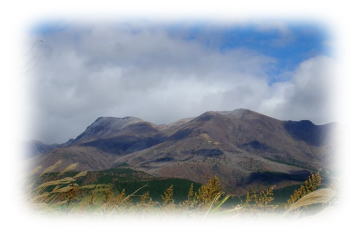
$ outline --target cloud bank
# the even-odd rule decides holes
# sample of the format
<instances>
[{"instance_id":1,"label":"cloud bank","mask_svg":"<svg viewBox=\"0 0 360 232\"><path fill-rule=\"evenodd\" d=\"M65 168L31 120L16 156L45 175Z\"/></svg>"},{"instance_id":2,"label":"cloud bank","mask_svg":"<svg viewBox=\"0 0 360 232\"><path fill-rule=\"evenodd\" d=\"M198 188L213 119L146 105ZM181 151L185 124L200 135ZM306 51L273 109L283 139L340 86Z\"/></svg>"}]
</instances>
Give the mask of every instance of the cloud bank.
<instances>
[{"instance_id":1,"label":"cloud bank","mask_svg":"<svg viewBox=\"0 0 360 232\"><path fill-rule=\"evenodd\" d=\"M225 51L205 46L197 40L187 40L180 37L175 37L160 27L136 28L124 25L95 25L83 27L69 27L63 30L45 35L38 35L33 38L33 73L31 81L34 90L33 129L36 139L49 143L62 142L81 133L85 128L99 116L113 116L117 117L134 116L156 123L169 123L185 117L191 117L210 110L232 110L238 108L246 108L281 119L292 120L309 119L317 123L323 123L331 121L328 83L331 78L332 59L321 55L315 56L300 63L294 71L286 73L286 81L269 83L269 73L278 60L245 47L240 47Z\"/></svg>"}]
</instances>

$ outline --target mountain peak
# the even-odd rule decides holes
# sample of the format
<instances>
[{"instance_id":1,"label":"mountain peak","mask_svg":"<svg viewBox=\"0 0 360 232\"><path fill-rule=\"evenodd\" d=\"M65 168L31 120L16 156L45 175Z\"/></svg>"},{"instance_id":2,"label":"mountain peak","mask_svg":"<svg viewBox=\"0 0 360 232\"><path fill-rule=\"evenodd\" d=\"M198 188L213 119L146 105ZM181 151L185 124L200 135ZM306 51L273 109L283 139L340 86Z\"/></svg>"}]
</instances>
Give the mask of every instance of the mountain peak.
<instances>
[{"instance_id":1,"label":"mountain peak","mask_svg":"<svg viewBox=\"0 0 360 232\"><path fill-rule=\"evenodd\" d=\"M230 111L208 111L200 115L198 118L202 120L208 120L217 116L224 116L234 118L238 118L236 119L242 118L243 115L248 114L261 115L251 110L241 108Z\"/></svg>"},{"instance_id":2,"label":"mountain peak","mask_svg":"<svg viewBox=\"0 0 360 232\"><path fill-rule=\"evenodd\" d=\"M139 122L143 122L143 120L135 117L131 117L127 116L127 117L120 118L114 117L98 117L92 124L88 126L84 132L77 137L74 141L76 142L80 140L87 140L92 138L93 137L106 136L117 133L118 132L122 129L129 125L134 124Z\"/></svg>"},{"instance_id":3,"label":"mountain peak","mask_svg":"<svg viewBox=\"0 0 360 232\"><path fill-rule=\"evenodd\" d=\"M124 121L129 121L136 120L143 121L139 118L130 116L122 117L123 118L117 117L108 117L103 116L99 117L95 120L93 124L97 122L107 122Z\"/></svg>"},{"instance_id":4,"label":"mountain peak","mask_svg":"<svg viewBox=\"0 0 360 232\"><path fill-rule=\"evenodd\" d=\"M231 111L219 111L220 114L227 115L242 116L244 113L251 112L250 110L242 108L238 108L240 109L236 109Z\"/></svg>"}]
</instances>

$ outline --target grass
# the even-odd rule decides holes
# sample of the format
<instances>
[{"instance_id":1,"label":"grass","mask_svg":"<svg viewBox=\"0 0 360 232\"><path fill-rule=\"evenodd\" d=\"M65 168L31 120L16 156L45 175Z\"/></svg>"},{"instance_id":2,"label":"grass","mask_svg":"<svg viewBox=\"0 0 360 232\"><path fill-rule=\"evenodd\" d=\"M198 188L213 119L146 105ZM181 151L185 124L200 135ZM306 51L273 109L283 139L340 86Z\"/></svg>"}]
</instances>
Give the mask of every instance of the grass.
<instances>
[{"instance_id":1,"label":"grass","mask_svg":"<svg viewBox=\"0 0 360 232\"><path fill-rule=\"evenodd\" d=\"M62 160L57 161L55 164L54 164L45 169L41 174L41 176L47 173L50 173L51 172L60 166L62 162Z\"/></svg>"},{"instance_id":2,"label":"grass","mask_svg":"<svg viewBox=\"0 0 360 232\"><path fill-rule=\"evenodd\" d=\"M175 178L157 178L143 172L133 170L124 166L103 171L89 172L85 171L79 172L74 171L75 165L70 165L60 172L45 172L33 176L32 195L31 201L42 208L69 211L79 210L84 211L88 210L117 211L121 212L157 210L181 210L202 212L204 216L220 213L220 214L241 215L245 213L260 213L275 212L287 214L302 211L317 205L323 206L331 202L335 195L334 191L328 188L321 188L321 177L319 173L314 173L301 185L295 185L276 190L271 186L258 191L251 191L243 196L233 196L223 191L219 178L215 177L209 179L207 183L202 185L188 180ZM56 164L47 169L51 171Z\"/></svg>"},{"instance_id":3,"label":"grass","mask_svg":"<svg viewBox=\"0 0 360 232\"><path fill-rule=\"evenodd\" d=\"M59 175L63 175L64 173L72 171L76 169L78 165L78 163L74 163L69 165L63 170L63 171L59 173Z\"/></svg>"},{"instance_id":4,"label":"grass","mask_svg":"<svg viewBox=\"0 0 360 232\"><path fill-rule=\"evenodd\" d=\"M309 193L305 195L299 199L295 202L289 205L287 212L290 212L302 209L302 208L312 206L316 206L329 203L335 196L335 191L329 188L322 188Z\"/></svg>"}]
</instances>

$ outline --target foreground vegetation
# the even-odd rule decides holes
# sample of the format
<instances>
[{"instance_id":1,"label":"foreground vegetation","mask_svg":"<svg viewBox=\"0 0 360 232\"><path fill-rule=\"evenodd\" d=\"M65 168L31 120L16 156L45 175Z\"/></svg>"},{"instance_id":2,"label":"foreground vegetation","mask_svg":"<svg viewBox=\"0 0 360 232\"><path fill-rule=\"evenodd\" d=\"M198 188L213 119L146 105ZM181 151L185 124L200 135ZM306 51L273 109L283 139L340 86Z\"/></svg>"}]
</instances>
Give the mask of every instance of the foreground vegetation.
<instances>
[{"instance_id":1,"label":"foreground vegetation","mask_svg":"<svg viewBox=\"0 0 360 232\"><path fill-rule=\"evenodd\" d=\"M209 214L234 215L241 215L245 213L302 213L317 209L322 209L334 199L334 191L321 185L322 179L320 173L314 173L300 186L294 190L287 201L274 201L274 185L259 191L250 191L245 195L240 197L227 194L223 191L219 178L215 177L209 179L207 183L202 185L186 180L173 178L167 179L155 179L147 174L135 171L128 168L111 169L105 172L76 172L72 171L77 165L69 166L61 172L53 172L49 169L40 174L33 176L29 189L31 193L31 200L36 206L46 210L60 210L65 212L90 211L112 212L116 213L160 211L169 210Z\"/></svg>"}]
</instances>

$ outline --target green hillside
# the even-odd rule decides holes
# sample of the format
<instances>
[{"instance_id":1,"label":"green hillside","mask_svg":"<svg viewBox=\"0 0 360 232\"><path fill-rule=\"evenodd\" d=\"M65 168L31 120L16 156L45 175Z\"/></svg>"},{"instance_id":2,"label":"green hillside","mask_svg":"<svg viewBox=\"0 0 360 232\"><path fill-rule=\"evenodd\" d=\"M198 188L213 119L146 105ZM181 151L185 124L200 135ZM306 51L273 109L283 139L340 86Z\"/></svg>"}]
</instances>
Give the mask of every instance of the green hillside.
<instances>
[{"instance_id":1,"label":"green hillside","mask_svg":"<svg viewBox=\"0 0 360 232\"><path fill-rule=\"evenodd\" d=\"M174 189L174 201L178 202L186 200L191 184L193 184L194 191L197 191L201 184L184 179L176 178L163 178L155 177L144 172L135 170L128 168L120 168L116 168L100 171L93 171L89 172L84 176L78 179L74 182L80 186L95 185L110 185L113 192L117 194L124 190L127 195L132 193L139 189L141 189L135 193L139 196L147 192L149 192L151 198L155 201L161 201L161 194L172 185ZM48 173L36 179L37 185L50 181L56 180L60 178L72 177L78 174L80 172L68 172L62 175L57 172L51 172L53 173ZM52 191L55 186L51 186L45 191ZM135 196L133 199L135 201L139 198Z\"/></svg>"}]
</instances>

